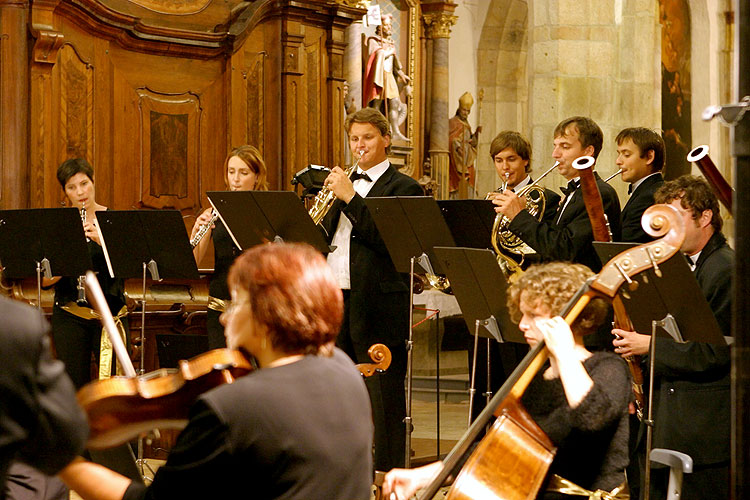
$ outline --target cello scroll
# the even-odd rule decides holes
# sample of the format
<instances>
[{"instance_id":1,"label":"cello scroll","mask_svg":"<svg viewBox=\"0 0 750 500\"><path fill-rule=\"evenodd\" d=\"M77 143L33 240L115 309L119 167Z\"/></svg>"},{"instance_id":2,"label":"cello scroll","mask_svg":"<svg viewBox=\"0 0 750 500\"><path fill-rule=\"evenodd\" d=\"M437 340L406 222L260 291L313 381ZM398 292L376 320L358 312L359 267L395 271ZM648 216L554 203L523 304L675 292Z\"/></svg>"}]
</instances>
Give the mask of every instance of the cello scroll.
<instances>
[{"instance_id":1,"label":"cello scroll","mask_svg":"<svg viewBox=\"0 0 750 500\"><path fill-rule=\"evenodd\" d=\"M372 345L368 350L368 354L375 363L365 363L357 364L357 367L363 377L369 377L376 373L382 373L390 366L392 358L390 350L383 344L378 343Z\"/></svg>"}]
</instances>

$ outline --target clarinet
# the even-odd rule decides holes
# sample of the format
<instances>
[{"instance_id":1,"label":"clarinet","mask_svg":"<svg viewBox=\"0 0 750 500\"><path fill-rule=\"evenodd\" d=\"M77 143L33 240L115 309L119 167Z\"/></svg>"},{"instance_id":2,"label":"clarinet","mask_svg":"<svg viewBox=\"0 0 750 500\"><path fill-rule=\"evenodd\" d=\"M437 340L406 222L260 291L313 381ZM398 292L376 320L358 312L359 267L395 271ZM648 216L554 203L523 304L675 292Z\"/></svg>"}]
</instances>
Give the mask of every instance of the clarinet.
<instances>
[{"instance_id":1,"label":"clarinet","mask_svg":"<svg viewBox=\"0 0 750 500\"><path fill-rule=\"evenodd\" d=\"M85 274L77 277L77 296L76 303L79 305L85 305L87 301L86 297L85 282ZM85 226L87 217L86 208L82 207L80 212L82 224ZM87 236L85 241L89 242L90 240Z\"/></svg>"},{"instance_id":2,"label":"clarinet","mask_svg":"<svg viewBox=\"0 0 750 500\"><path fill-rule=\"evenodd\" d=\"M210 221L209 222L201 226L198 231L195 235L190 241L191 248L195 248L205 236L207 234L211 227L218 218L220 213L213 209Z\"/></svg>"}]
</instances>

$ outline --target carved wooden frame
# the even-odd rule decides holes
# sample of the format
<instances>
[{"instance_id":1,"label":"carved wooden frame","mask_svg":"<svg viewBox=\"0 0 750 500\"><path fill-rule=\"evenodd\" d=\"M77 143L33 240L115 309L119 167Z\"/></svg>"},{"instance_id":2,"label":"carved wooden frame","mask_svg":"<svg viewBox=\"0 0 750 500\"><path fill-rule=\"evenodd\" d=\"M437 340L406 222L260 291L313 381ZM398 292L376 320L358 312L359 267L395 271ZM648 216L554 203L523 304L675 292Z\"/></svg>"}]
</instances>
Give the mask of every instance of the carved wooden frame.
<instances>
[{"instance_id":1,"label":"carved wooden frame","mask_svg":"<svg viewBox=\"0 0 750 500\"><path fill-rule=\"evenodd\" d=\"M181 210L199 205L202 188L198 174L198 166L200 159L200 129L201 109L199 97L192 93L173 95L156 93L146 88L137 89L139 117L140 157L139 173L140 183L140 196L139 205L143 208L175 208ZM181 151L164 151L151 141L155 134L170 132L170 126L172 132L182 135L184 146ZM167 145L182 145L181 141L172 139ZM164 156L170 153L179 153L172 157ZM173 192L165 192L165 188L172 188ZM178 185L183 182L184 186Z\"/></svg>"}]
</instances>

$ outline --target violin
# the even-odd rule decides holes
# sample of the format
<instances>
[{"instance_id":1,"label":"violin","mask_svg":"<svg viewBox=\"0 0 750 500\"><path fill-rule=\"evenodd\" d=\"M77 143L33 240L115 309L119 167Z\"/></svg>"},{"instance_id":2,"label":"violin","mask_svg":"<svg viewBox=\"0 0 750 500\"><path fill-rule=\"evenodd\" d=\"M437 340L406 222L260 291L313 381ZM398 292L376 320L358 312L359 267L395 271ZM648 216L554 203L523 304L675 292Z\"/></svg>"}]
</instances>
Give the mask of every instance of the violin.
<instances>
[{"instance_id":1,"label":"violin","mask_svg":"<svg viewBox=\"0 0 750 500\"><path fill-rule=\"evenodd\" d=\"M372 345L368 350L368 354L374 363L361 363L356 365L363 377L369 377L376 373L382 373L390 366L392 358L390 350L383 344L378 343Z\"/></svg>"},{"instance_id":2,"label":"violin","mask_svg":"<svg viewBox=\"0 0 750 500\"><path fill-rule=\"evenodd\" d=\"M251 363L241 352L228 349L216 349L187 360L180 361L178 370L161 369L138 377L119 334L95 274L89 270L86 274L85 285L91 302L99 314L118 360L127 376L93 381L80 389L77 394L78 402L87 414L91 431L87 446L91 449L105 449L128 442L143 433L158 428L184 428L187 423L189 408L199 395L223 383L229 383L253 370Z\"/></svg>"},{"instance_id":3,"label":"violin","mask_svg":"<svg viewBox=\"0 0 750 500\"><path fill-rule=\"evenodd\" d=\"M549 357L545 342L540 342L522 361L444 460L441 468L419 496L420 500L432 499L448 477L455 473L474 442L492 418L497 417L491 428L465 463L447 496L447 500L468 499L534 499L541 487L556 450L549 439L528 414L520 402L524 391ZM670 205L654 205L644 212L643 224L650 235L663 238L633 248L616 256L571 299L561 314L570 326L591 300L596 297L613 298L617 296L622 285L626 282L631 290L638 286L637 275L662 263L678 252L685 235L681 215Z\"/></svg>"},{"instance_id":4,"label":"violin","mask_svg":"<svg viewBox=\"0 0 750 500\"><path fill-rule=\"evenodd\" d=\"M189 407L201 394L224 383L229 383L253 370L251 363L238 351L227 349L216 349L187 360L181 360L177 369L160 369L138 377L115 377L91 382L80 389L77 394L78 402L87 414L91 431L87 446L91 449L104 449L120 445L156 428L166 428L183 429L187 423Z\"/></svg>"}]
</instances>

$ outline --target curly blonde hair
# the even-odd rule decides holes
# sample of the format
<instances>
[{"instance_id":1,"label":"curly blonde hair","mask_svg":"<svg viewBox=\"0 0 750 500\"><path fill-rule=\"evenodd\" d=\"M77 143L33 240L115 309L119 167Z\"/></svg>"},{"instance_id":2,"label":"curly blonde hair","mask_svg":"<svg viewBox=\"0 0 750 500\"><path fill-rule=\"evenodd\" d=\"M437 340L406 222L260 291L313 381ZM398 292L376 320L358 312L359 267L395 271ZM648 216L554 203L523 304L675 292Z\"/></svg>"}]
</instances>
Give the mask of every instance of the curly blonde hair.
<instances>
[{"instance_id":1,"label":"curly blonde hair","mask_svg":"<svg viewBox=\"0 0 750 500\"><path fill-rule=\"evenodd\" d=\"M520 309L520 302L522 297L527 304L533 307L543 306L552 315L560 314L563 308L584 284L588 278L595 274L585 265L560 262L549 263L532 266L522 274L518 280L509 287L507 297L507 304L512 320L518 324L522 316ZM605 320L609 306L604 299L596 298L589 303L574 322L571 328L577 335L584 335L595 332L600 324Z\"/></svg>"}]
</instances>

